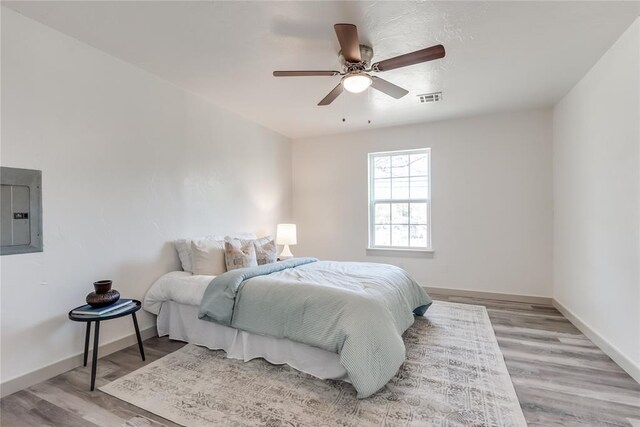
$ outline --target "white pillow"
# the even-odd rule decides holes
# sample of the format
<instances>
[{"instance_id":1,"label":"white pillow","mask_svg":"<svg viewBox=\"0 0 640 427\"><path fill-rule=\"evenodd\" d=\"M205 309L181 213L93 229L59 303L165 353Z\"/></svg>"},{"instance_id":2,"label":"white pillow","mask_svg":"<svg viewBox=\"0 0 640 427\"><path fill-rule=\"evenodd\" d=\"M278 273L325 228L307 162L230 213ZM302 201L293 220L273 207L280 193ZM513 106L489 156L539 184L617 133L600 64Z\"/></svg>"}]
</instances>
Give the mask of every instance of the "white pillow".
<instances>
[{"instance_id":1,"label":"white pillow","mask_svg":"<svg viewBox=\"0 0 640 427\"><path fill-rule=\"evenodd\" d=\"M249 240L253 240L257 239L257 238L256 234L252 233L239 233L235 234L228 235L223 239L224 238L216 239L217 240L232 239Z\"/></svg>"},{"instance_id":2,"label":"white pillow","mask_svg":"<svg viewBox=\"0 0 640 427\"><path fill-rule=\"evenodd\" d=\"M210 235L193 239L178 239L174 241L174 245L177 251L183 270L187 272L193 272L191 242L194 241L201 243L205 241L216 241L225 240L222 236ZM233 238L244 239L255 239L256 235L252 233L240 233L233 235Z\"/></svg>"},{"instance_id":3,"label":"white pillow","mask_svg":"<svg viewBox=\"0 0 640 427\"><path fill-rule=\"evenodd\" d=\"M187 239L178 239L174 241L174 245L178 253L179 258L181 262L182 268L185 272L192 272L191 253L191 240Z\"/></svg>"},{"instance_id":4,"label":"white pillow","mask_svg":"<svg viewBox=\"0 0 640 427\"><path fill-rule=\"evenodd\" d=\"M201 242L193 241L191 243L191 258L194 275L209 275L216 276L222 274L226 271L225 260L225 248L224 241L214 240L199 241Z\"/></svg>"}]
</instances>

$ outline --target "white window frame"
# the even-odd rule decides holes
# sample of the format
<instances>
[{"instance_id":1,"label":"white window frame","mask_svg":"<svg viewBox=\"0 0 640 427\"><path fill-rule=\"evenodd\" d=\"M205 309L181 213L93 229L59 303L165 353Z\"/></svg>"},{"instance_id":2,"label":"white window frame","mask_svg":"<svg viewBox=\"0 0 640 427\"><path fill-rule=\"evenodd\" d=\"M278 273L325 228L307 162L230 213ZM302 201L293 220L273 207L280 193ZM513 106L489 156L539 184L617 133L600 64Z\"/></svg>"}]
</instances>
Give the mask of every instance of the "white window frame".
<instances>
[{"instance_id":1,"label":"white window frame","mask_svg":"<svg viewBox=\"0 0 640 427\"><path fill-rule=\"evenodd\" d=\"M432 199L431 186L431 148L420 148L422 149L401 150L381 152L368 153L368 183L369 189L368 193L369 227L369 232L368 249L375 250L402 251L433 252L432 243L431 200ZM398 155L423 154L427 154L428 167L427 182L427 190L428 197L425 199L411 199L410 197L406 199L386 199L374 200L374 173L375 169L374 164L374 160L378 157L384 157ZM375 230L375 207L376 203L412 203L419 202L427 204L427 246L383 246L374 244Z\"/></svg>"}]
</instances>

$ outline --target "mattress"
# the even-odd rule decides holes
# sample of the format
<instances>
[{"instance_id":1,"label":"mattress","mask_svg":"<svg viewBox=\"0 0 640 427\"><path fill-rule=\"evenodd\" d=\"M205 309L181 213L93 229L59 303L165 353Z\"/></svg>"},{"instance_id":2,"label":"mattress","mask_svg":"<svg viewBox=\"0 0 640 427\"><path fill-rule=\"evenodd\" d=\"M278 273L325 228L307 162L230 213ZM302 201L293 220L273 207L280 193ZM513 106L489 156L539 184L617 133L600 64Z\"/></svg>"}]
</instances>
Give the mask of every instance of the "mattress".
<instances>
[{"instance_id":1,"label":"mattress","mask_svg":"<svg viewBox=\"0 0 640 427\"><path fill-rule=\"evenodd\" d=\"M158 336L168 336L172 339L187 342L214 350L224 350L229 358L247 361L257 358L263 358L272 364L286 364L298 370L322 379L333 379L349 381L348 375L345 369L340 363L338 354L291 340L255 334L198 318L199 304L207 286L214 276L200 276L181 271L176 271L164 275L155 282L145 296L143 306L145 310L157 315Z\"/></svg>"}]
</instances>

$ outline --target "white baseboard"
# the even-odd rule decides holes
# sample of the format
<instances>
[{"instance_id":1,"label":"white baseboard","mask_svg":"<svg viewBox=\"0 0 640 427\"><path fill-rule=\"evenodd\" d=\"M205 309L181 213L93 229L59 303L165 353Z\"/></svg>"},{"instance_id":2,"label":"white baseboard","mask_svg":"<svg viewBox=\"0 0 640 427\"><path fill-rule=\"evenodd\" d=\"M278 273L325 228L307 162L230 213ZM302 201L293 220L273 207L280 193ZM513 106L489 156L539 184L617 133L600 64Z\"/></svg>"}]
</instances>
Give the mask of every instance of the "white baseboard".
<instances>
[{"instance_id":1,"label":"white baseboard","mask_svg":"<svg viewBox=\"0 0 640 427\"><path fill-rule=\"evenodd\" d=\"M5 381L0 384L0 398L44 381L80 366L83 364L83 352L79 353L36 370ZM137 343L135 333L109 342L99 346L99 358L123 349ZM152 337L157 336L157 330L155 325L140 331L143 341ZM89 379L87 379L87 386L89 386ZM89 357L89 364L91 358Z\"/></svg>"},{"instance_id":2,"label":"white baseboard","mask_svg":"<svg viewBox=\"0 0 640 427\"><path fill-rule=\"evenodd\" d=\"M640 384L640 367L631 360L614 345L593 329L584 321L564 305L554 298L552 304L559 311L575 326L587 337L624 370Z\"/></svg>"},{"instance_id":3,"label":"white baseboard","mask_svg":"<svg viewBox=\"0 0 640 427\"><path fill-rule=\"evenodd\" d=\"M430 287L424 287L428 293L430 292L436 294L446 294L452 296L463 297L492 299L496 300L514 302L520 302L534 304L539 304L552 305L552 297L547 297L499 293L480 291Z\"/></svg>"}]
</instances>

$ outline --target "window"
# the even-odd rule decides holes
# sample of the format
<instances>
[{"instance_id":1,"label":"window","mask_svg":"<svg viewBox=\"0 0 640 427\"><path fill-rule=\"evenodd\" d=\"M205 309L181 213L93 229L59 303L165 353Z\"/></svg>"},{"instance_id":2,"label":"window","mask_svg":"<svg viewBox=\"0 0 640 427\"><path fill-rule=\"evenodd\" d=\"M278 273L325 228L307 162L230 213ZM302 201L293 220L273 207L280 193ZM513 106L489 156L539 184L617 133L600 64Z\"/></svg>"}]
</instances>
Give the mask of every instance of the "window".
<instances>
[{"instance_id":1,"label":"window","mask_svg":"<svg viewBox=\"0 0 640 427\"><path fill-rule=\"evenodd\" d=\"M430 184L430 148L415 150L369 153L369 247L376 249L431 250L431 240L430 207L431 203Z\"/></svg>"}]
</instances>

